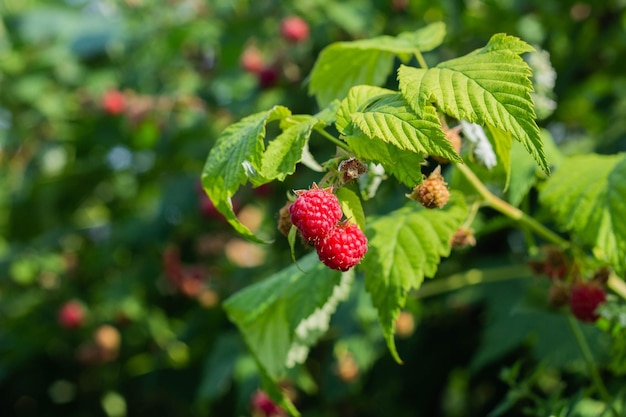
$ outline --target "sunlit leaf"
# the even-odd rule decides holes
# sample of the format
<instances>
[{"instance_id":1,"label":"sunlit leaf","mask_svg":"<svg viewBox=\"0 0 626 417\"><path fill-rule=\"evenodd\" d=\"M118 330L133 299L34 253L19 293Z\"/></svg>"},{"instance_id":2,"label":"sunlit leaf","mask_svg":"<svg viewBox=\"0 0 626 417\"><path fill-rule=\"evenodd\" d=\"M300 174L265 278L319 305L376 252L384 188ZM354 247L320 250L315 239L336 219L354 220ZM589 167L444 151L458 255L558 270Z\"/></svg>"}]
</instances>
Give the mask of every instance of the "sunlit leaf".
<instances>
[{"instance_id":1,"label":"sunlit leaf","mask_svg":"<svg viewBox=\"0 0 626 417\"><path fill-rule=\"evenodd\" d=\"M485 47L462 57L442 62L435 67L426 69L401 66L398 72L398 77L402 93L417 114L421 114L429 103L435 103L440 110L453 117L486 126L493 126L505 132L511 133L515 139L520 141L545 173L549 171L538 129L531 95L532 85L530 78L531 71L528 65L519 55L534 50L531 46L515 37L498 34L493 36Z\"/></svg>"},{"instance_id":2,"label":"sunlit leaf","mask_svg":"<svg viewBox=\"0 0 626 417\"><path fill-rule=\"evenodd\" d=\"M266 123L289 116L290 112L286 107L276 106L269 110L253 114L226 128L209 154L202 173L202 184L205 191L217 209L239 233L254 241L262 241L237 219L232 206L231 198L241 186L250 179L259 175L264 148L263 140L266 135Z\"/></svg>"},{"instance_id":3,"label":"sunlit leaf","mask_svg":"<svg viewBox=\"0 0 626 417\"><path fill-rule=\"evenodd\" d=\"M369 221L367 231L369 242L369 249L362 263L362 269L365 273L365 284L374 304L378 310L379 318L388 347L396 360L401 362L395 347L394 336L395 322L401 309L405 304L407 295L410 290L419 288L425 277L434 277L441 258L450 254L450 239L467 216L467 209L463 200L460 196L454 194L444 210L430 210L419 207L417 203L412 203L387 215Z\"/></svg>"},{"instance_id":4,"label":"sunlit leaf","mask_svg":"<svg viewBox=\"0 0 626 417\"><path fill-rule=\"evenodd\" d=\"M578 238L591 247L598 258L608 262L613 266L618 274L623 276L626 272L626 207L626 154L609 155L587 154L565 159L554 174L549 179L540 194L541 202L548 206L561 227L575 234Z\"/></svg>"},{"instance_id":5,"label":"sunlit leaf","mask_svg":"<svg viewBox=\"0 0 626 417\"><path fill-rule=\"evenodd\" d=\"M344 97L352 86L363 84L381 86L393 69L394 58L398 57L405 62L417 51L426 52L441 44L445 35L445 25L439 21L412 33L403 33L395 37L389 36L381 36L373 38L349 42L336 42L322 50L312 70L310 78L309 93L315 95L320 105L325 105L335 99L340 99Z\"/></svg>"}]
</instances>

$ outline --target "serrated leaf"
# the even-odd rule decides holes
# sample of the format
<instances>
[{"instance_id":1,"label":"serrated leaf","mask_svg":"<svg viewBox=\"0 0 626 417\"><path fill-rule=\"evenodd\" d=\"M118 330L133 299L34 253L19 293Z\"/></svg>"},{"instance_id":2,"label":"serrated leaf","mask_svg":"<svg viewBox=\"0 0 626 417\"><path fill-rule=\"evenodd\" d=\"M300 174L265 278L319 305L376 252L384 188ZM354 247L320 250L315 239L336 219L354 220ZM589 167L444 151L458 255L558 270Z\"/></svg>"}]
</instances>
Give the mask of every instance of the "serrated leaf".
<instances>
[{"instance_id":1,"label":"serrated leaf","mask_svg":"<svg viewBox=\"0 0 626 417\"><path fill-rule=\"evenodd\" d=\"M303 157L303 150L309 138L314 127L319 124L324 125L321 121L312 116L306 115L289 116L290 121L290 125L286 126L282 133L280 134L268 144L266 151L263 153L261 167L257 175L250 178L251 183L256 186L268 183L273 180L284 181L285 178L295 172L297 163L301 161Z\"/></svg>"},{"instance_id":2,"label":"serrated leaf","mask_svg":"<svg viewBox=\"0 0 626 417\"><path fill-rule=\"evenodd\" d=\"M351 128L352 122L352 114L356 112L373 98L387 94L395 93L393 92L395 91L384 88L365 85L359 85L353 87L350 89L346 98L342 100L337 114L336 127L340 134L348 136L353 133Z\"/></svg>"},{"instance_id":3,"label":"serrated leaf","mask_svg":"<svg viewBox=\"0 0 626 417\"><path fill-rule=\"evenodd\" d=\"M443 23L438 22L411 33L402 33L396 37L386 36L381 36L369 39L346 42L333 43L322 50L313 68L310 76L309 93L315 95L319 104L323 106L335 99L343 98L352 86L363 84L370 85L382 85L392 71L394 56L406 61L417 51L426 52L436 47L442 42L445 35L445 27Z\"/></svg>"},{"instance_id":4,"label":"serrated leaf","mask_svg":"<svg viewBox=\"0 0 626 417\"><path fill-rule=\"evenodd\" d=\"M395 359L400 362L393 337L395 322L401 309L405 304L407 295L410 290L419 288L425 277L434 277L441 258L450 254L450 239L467 216L467 208L461 196L454 193L444 210L429 210L418 207L416 202L379 218L369 221L367 231L369 249L362 263L362 269L365 273L365 285L378 311L379 318L388 347Z\"/></svg>"},{"instance_id":5,"label":"serrated leaf","mask_svg":"<svg viewBox=\"0 0 626 417\"><path fill-rule=\"evenodd\" d=\"M241 185L245 184L250 177L256 175L261 166L261 160L264 149L264 139L266 132L266 123L289 116L290 110L282 106L276 106L269 110L253 114L227 127L220 136L209 154L202 172L202 186L218 211L223 214L230 224L240 233L247 238L259 242L263 242L237 219L233 209L231 199Z\"/></svg>"},{"instance_id":6,"label":"serrated leaf","mask_svg":"<svg viewBox=\"0 0 626 417\"><path fill-rule=\"evenodd\" d=\"M357 224L361 230L365 230L365 217L361 201L355 192L345 187L341 187L336 193L337 198L339 199L344 216L350 221Z\"/></svg>"},{"instance_id":7,"label":"serrated leaf","mask_svg":"<svg viewBox=\"0 0 626 417\"><path fill-rule=\"evenodd\" d=\"M229 298L223 305L229 317L238 327L258 363L272 380L277 381L285 372L288 362L293 365L300 354L315 342L308 332L303 329L298 330L300 326L310 326L306 329L322 329L328 322L323 320L329 319L341 297L349 288L349 282L343 280L340 272L329 269L318 260L316 253L312 252L301 259L298 264L306 273L292 265L258 283L249 286ZM317 318L315 324L311 318L321 308L326 308L327 316ZM335 300L335 305L326 306L331 298Z\"/></svg>"},{"instance_id":8,"label":"serrated leaf","mask_svg":"<svg viewBox=\"0 0 626 417\"><path fill-rule=\"evenodd\" d=\"M393 93L378 96L365 110L352 113L352 122L371 139L379 139L391 144L400 149L420 154L428 154L442 157L451 161L462 161L460 157L446 138L434 106L428 105L421 111L421 116L416 116L400 93Z\"/></svg>"},{"instance_id":9,"label":"serrated leaf","mask_svg":"<svg viewBox=\"0 0 626 417\"><path fill-rule=\"evenodd\" d=\"M373 161L382 165L386 173L394 176L402 183L411 188L422 182L422 178L421 165L425 160L423 155L414 153L410 151L404 151L391 144L383 142L382 140L371 140L362 133L356 135L352 135L344 138L354 153L359 159Z\"/></svg>"},{"instance_id":10,"label":"serrated leaf","mask_svg":"<svg viewBox=\"0 0 626 417\"><path fill-rule=\"evenodd\" d=\"M544 172L549 172L537 124L531 94L532 88L530 67L518 54L534 50L531 46L514 37L501 34L493 36L485 47L462 57L443 62L431 69L419 69L402 65L398 71L398 77L401 91L416 113L421 114L423 108L433 102L444 112L453 117L486 126L492 126L512 134L515 139L520 141L537 162Z\"/></svg>"},{"instance_id":11,"label":"serrated leaf","mask_svg":"<svg viewBox=\"0 0 626 417\"><path fill-rule=\"evenodd\" d=\"M626 272L626 210L626 154L608 155L588 154L568 158L563 161L556 173L549 178L540 194L541 202L548 206L554 214L559 225L565 229L574 233L585 243L591 246L599 259L609 262L619 275L623 276Z\"/></svg>"}]
</instances>

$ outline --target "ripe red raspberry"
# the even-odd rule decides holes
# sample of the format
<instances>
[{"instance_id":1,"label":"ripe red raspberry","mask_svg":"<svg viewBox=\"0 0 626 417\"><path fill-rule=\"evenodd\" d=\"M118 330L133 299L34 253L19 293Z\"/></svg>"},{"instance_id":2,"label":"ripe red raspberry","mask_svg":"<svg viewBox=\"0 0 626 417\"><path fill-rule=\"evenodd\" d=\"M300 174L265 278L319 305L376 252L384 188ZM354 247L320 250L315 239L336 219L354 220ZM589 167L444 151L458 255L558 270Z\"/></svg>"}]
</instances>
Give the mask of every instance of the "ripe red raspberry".
<instances>
[{"instance_id":1,"label":"ripe red raspberry","mask_svg":"<svg viewBox=\"0 0 626 417\"><path fill-rule=\"evenodd\" d=\"M359 227L353 223L345 222L336 225L333 231L324 238L318 241L315 245L319 259L329 268L342 271L346 271L359 263L362 259L367 251L367 239Z\"/></svg>"},{"instance_id":2,"label":"ripe red raspberry","mask_svg":"<svg viewBox=\"0 0 626 417\"><path fill-rule=\"evenodd\" d=\"M252 397L251 400L252 409L260 415L265 416L273 416L282 414L282 408L275 404L265 392L261 390L257 390Z\"/></svg>"},{"instance_id":3,"label":"ripe red raspberry","mask_svg":"<svg viewBox=\"0 0 626 417\"><path fill-rule=\"evenodd\" d=\"M298 197L294 203L289 207L289 211L292 224L298 229L305 240L313 242L323 238L331 232L343 215L340 204L336 196L332 192L332 188L321 189L314 183L310 190L299 190L295 192Z\"/></svg>"},{"instance_id":4,"label":"ripe red raspberry","mask_svg":"<svg viewBox=\"0 0 626 417\"><path fill-rule=\"evenodd\" d=\"M242 68L246 71L255 74L257 74L261 72L265 66L263 57L261 53L257 48L253 46L248 46L242 53L240 57L240 63Z\"/></svg>"},{"instance_id":5,"label":"ripe red raspberry","mask_svg":"<svg viewBox=\"0 0 626 417\"><path fill-rule=\"evenodd\" d=\"M124 110L126 106L126 100L125 95L121 92L117 90L110 90L105 93L102 98L101 104L103 109L108 113L112 115L117 115L121 114Z\"/></svg>"},{"instance_id":6,"label":"ripe red raspberry","mask_svg":"<svg viewBox=\"0 0 626 417\"><path fill-rule=\"evenodd\" d=\"M82 326L85 320L85 310L83 306L80 302L73 300L67 302L59 309L57 318L59 323L63 328L70 329L77 328Z\"/></svg>"},{"instance_id":7,"label":"ripe red raspberry","mask_svg":"<svg viewBox=\"0 0 626 417\"><path fill-rule=\"evenodd\" d=\"M579 282L572 287L569 302L571 310L575 317L584 322L594 322L600 317L596 312L597 307L606 301L606 294L603 288L595 282Z\"/></svg>"},{"instance_id":8,"label":"ripe red raspberry","mask_svg":"<svg viewBox=\"0 0 626 417\"><path fill-rule=\"evenodd\" d=\"M290 16L282 20L281 25L281 34L285 40L295 43L301 42L305 40L309 37L309 26L307 22L301 18L296 16Z\"/></svg>"},{"instance_id":9,"label":"ripe red raspberry","mask_svg":"<svg viewBox=\"0 0 626 417\"><path fill-rule=\"evenodd\" d=\"M415 187L412 193L409 197L420 202L425 207L430 209L435 208L442 208L448 202L450 195L449 191L443 177L440 172L440 166L438 166L421 184Z\"/></svg>"}]
</instances>

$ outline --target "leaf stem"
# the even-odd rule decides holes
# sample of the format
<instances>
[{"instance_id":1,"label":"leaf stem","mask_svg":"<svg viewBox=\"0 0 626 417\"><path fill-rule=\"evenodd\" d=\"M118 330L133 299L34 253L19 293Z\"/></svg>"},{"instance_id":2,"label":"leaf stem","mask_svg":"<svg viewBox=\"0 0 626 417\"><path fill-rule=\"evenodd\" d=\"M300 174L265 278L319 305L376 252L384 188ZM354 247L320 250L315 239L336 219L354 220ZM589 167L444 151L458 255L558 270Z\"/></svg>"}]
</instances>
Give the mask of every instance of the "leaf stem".
<instances>
[{"instance_id":1,"label":"leaf stem","mask_svg":"<svg viewBox=\"0 0 626 417\"><path fill-rule=\"evenodd\" d=\"M602 379L591 352L590 348L579 324L572 314L568 314L568 322L585 361L592 381L596 390L600 397L610 409L612 413L615 417L619 417L619 415L612 405L612 399Z\"/></svg>"},{"instance_id":2,"label":"leaf stem","mask_svg":"<svg viewBox=\"0 0 626 417\"><path fill-rule=\"evenodd\" d=\"M537 221L532 217L493 194L467 165L460 163L454 165L464 176L472 186L484 200L485 204L489 207L522 224L534 232L548 241L564 249L569 247L569 242Z\"/></svg>"},{"instance_id":3,"label":"leaf stem","mask_svg":"<svg viewBox=\"0 0 626 417\"><path fill-rule=\"evenodd\" d=\"M323 129L319 127L315 127L314 130L321 135L333 143L337 146L349 152L353 152L352 151L346 144L327 132Z\"/></svg>"},{"instance_id":4,"label":"leaf stem","mask_svg":"<svg viewBox=\"0 0 626 417\"><path fill-rule=\"evenodd\" d=\"M461 273L454 274L444 278L426 282L415 293L416 298L421 299L435 296L467 287L473 285L510 280L524 277L523 271L524 265L517 264L490 268L485 270L481 269L470 269Z\"/></svg>"},{"instance_id":5,"label":"leaf stem","mask_svg":"<svg viewBox=\"0 0 626 417\"><path fill-rule=\"evenodd\" d=\"M415 52L415 56L421 68L426 69L428 69L428 66L422 54L419 50L416 50Z\"/></svg>"}]
</instances>

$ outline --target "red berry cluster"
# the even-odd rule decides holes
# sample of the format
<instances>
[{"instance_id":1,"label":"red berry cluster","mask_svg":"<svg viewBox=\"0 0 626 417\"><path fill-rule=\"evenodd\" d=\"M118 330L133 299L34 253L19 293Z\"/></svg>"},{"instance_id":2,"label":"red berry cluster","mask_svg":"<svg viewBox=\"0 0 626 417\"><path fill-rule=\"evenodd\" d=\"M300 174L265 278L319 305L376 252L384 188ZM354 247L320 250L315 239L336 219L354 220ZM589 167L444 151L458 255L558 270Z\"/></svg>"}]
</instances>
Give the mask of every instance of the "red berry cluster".
<instances>
[{"instance_id":1,"label":"red berry cluster","mask_svg":"<svg viewBox=\"0 0 626 417\"><path fill-rule=\"evenodd\" d=\"M279 50L272 48L272 53L267 62L265 57L263 51L256 46L256 41L251 39L249 43L244 49L240 56L240 64L242 69L256 76L260 89L267 89L272 87L279 83L283 78L291 82L301 81L301 72L298 64L288 52L297 44L304 44L310 36L310 30L308 22L302 18L297 16L287 16L280 22L280 35L286 43L285 48Z\"/></svg>"},{"instance_id":2,"label":"red berry cluster","mask_svg":"<svg viewBox=\"0 0 626 417\"><path fill-rule=\"evenodd\" d=\"M589 282L580 282L573 285L571 289L569 300L569 305L572 312L575 317L584 322L588 322L593 323L600 317L596 310L600 305L606 301L606 291L596 282L591 281Z\"/></svg>"},{"instance_id":3,"label":"red berry cluster","mask_svg":"<svg viewBox=\"0 0 626 417\"><path fill-rule=\"evenodd\" d=\"M548 301L551 307L557 308L568 306L574 316L581 321L593 323L600 317L596 309L607 300L605 286L610 274L609 268L598 268L593 275L587 279L583 279L580 275L579 269L574 260L570 259L561 249L554 247L544 247L545 255L543 259L530 261L529 265L536 274L547 276L552 282L548 295Z\"/></svg>"},{"instance_id":4,"label":"red berry cluster","mask_svg":"<svg viewBox=\"0 0 626 417\"><path fill-rule=\"evenodd\" d=\"M291 222L298 230L305 240L313 244L321 261L330 268L342 271L346 271L359 263L367 251L367 239L361 230L356 224L347 221L339 222L343 215L340 203L337 198L332 192L332 188L321 189L314 183L311 189L296 191L297 198L295 202L289 206L289 210Z\"/></svg>"}]
</instances>

